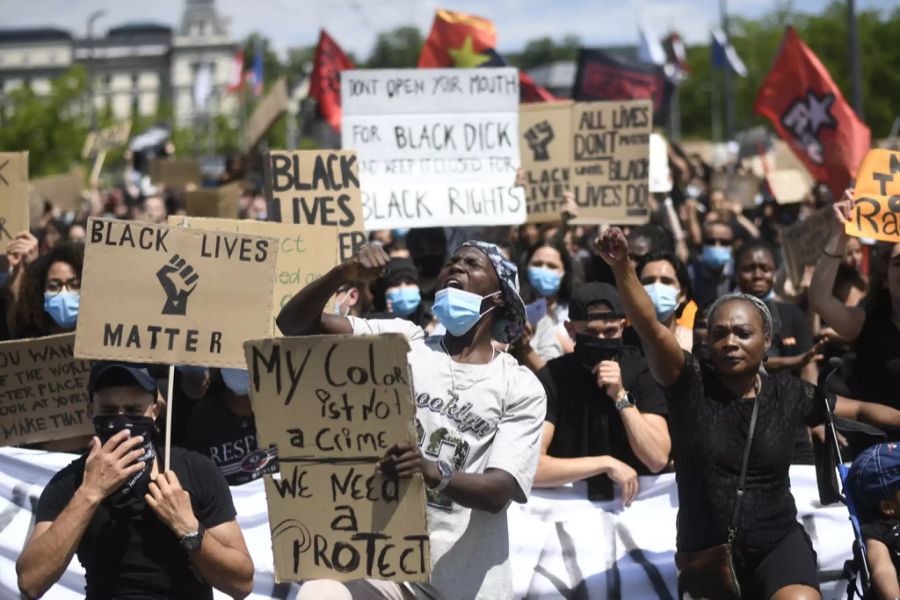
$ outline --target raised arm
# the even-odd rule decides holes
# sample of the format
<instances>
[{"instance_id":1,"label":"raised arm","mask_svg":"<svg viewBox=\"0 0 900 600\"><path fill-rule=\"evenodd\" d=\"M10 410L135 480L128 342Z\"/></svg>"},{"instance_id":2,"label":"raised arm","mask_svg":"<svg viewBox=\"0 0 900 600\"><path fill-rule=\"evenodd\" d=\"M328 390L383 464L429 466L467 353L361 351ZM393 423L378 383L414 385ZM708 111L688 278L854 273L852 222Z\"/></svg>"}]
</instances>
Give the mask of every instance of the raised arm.
<instances>
[{"instance_id":1,"label":"raised arm","mask_svg":"<svg viewBox=\"0 0 900 600\"><path fill-rule=\"evenodd\" d=\"M351 258L330 270L327 274L304 287L282 308L275 322L285 336L321 334L352 334L352 328L347 318L340 316L324 314L323 310L331 297L342 285L350 281L370 281L380 276L390 259L381 246L374 244L366 244Z\"/></svg>"},{"instance_id":2,"label":"raised arm","mask_svg":"<svg viewBox=\"0 0 900 600\"><path fill-rule=\"evenodd\" d=\"M850 218L854 204L852 188L844 192L842 200L834 204L835 225L832 235L823 249L822 255L817 262L810 286L808 297L810 305L840 336L851 342L859 336L865 320L864 310L857 307L848 307L832 294L838 269L844 255L847 238L844 225Z\"/></svg>"},{"instance_id":3,"label":"raised arm","mask_svg":"<svg viewBox=\"0 0 900 600\"><path fill-rule=\"evenodd\" d=\"M607 230L595 241L596 248L601 256L610 266L613 272L626 316L643 341L644 350L649 368L654 378L660 385L667 386L675 383L684 365L684 354L673 333L657 320L655 310L651 300L644 289L628 257L626 238L620 229L615 227Z\"/></svg>"}]
</instances>

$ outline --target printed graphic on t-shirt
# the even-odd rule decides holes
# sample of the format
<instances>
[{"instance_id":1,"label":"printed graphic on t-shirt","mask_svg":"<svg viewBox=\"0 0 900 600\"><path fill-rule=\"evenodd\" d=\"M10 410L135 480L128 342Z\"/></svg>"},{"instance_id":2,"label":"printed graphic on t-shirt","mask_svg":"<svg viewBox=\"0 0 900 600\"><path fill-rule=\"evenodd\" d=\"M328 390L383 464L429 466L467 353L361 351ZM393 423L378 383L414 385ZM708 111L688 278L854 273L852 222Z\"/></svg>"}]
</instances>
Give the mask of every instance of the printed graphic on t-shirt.
<instances>
[{"instance_id":1,"label":"printed graphic on t-shirt","mask_svg":"<svg viewBox=\"0 0 900 600\"><path fill-rule=\"evenodd\" d=\"M255 480L266 474L272 474L278 471L276 448L258 449L256 435L251 433L237 439L213 446L209 446L208 454L225 477L229 485L238 485Z\"/></svg>"},{"instance_id":2,"label":"printed graphic on t-shirt","mask_svg":"<svg viewBox=\"0 0 900 600\"><path fill-rule=\"evenodd\" d=\"M496 429L496 423L492 424L482 417L472 412L473 403L455 398L447 401L439 397L433 397L427 393L418 393L416 397L416 404L419 409L427 409L435 413L446 417L455 423L459 433L470 432L478 438L483 438L494 433Z\"/></svg>"},{"instance_id":3,"label":"printed graphic on t-shirt","mask_svg":"<svg viewBox=\"0 0 900 600\"><path fill-rule=\"evenodd\" d=\"M456 435L452 434L447 428L439 428L426 437L424 429L418 417L416 421L417 440L418 444L425 456L431 460L444 460L450 464L454 472L462 470L470 450L469 444ZM451 511L453 507L453 501L445 495L426 488L426 498L429 506L443 510Z\"/></svg>"}]
</instances>

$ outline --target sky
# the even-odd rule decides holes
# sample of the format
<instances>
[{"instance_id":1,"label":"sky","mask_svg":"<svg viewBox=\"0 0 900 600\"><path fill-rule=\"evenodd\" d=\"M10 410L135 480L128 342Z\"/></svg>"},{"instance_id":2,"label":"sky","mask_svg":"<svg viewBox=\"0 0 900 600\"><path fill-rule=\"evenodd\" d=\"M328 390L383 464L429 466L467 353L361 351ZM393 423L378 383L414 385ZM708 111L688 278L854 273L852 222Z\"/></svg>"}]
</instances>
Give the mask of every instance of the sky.
<instances>
[{"instance_id":1,"label":"sky","mask_svg":"<svg viewBox=\"0 0 900 600\"><path fill-rule=\"evenodd\" d=\"M678 31L688 43L706 43L709 30L719 19L719 0L338 0L215 0L219 13L230 19L229 30L235 41L259 31L270 39L275 50L283 56L287 48L314 45L320 28L325 28L343 48L362 59L369 55L378 33L400 26L414 25L427 35L436 7L467 12L493 20L496 25L499 51L518 51L531 39L548 36L558 40L568 33L578 35L585 45L636 44L638 14L657 36L661 37L671 29ZM53 26L67 29L78 36L84 36L87 16L95 10L106 9L108 13L97 21L95 31L103 35L108 28L131 22L156 22L178 27L185 0L0 0L0 6L5 6L3 28ZM776 8L779 0L727 0L729 14L758 17ZM900 8L900 0L857 0L858 10ZM793 5L813 14L824 9L830 0L796 0Z\"/></svg>"}]
</instances>

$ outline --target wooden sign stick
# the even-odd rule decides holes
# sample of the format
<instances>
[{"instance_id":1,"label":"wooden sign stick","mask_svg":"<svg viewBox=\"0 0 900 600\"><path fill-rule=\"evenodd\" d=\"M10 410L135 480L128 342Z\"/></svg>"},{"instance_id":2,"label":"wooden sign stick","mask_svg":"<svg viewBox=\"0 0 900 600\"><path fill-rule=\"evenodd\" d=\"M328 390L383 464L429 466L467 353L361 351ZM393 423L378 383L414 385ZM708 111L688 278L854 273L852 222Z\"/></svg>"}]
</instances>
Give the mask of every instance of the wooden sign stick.
<instances>
[{"instance_id":1,"label":"wooden sign stick","mask_svg":"<svg viewBox=\"0 0 900 600\"><path fill-rule=\"evenodd\" d=\"M173 396L175 369L174 365L170 365L168 375L166 414L166 425L164 449L165 461L164 470L169 472L171 461L171 437L173 425L172 420L172 414Z\"/></svg>"}]
</instances>

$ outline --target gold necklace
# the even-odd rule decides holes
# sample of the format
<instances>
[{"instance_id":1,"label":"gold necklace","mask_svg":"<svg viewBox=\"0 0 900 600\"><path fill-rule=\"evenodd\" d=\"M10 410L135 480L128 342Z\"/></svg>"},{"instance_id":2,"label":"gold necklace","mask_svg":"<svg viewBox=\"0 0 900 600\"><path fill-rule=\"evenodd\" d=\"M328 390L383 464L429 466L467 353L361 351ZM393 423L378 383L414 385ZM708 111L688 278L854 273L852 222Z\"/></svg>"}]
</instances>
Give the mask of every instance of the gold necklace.
<instances>
[{"instance_id":1,"label":"gold necklace","mask_svg":"<svg viewBox=\"0 0 900 600\"><path fill-rule=\"evenodd\" d=\"M466 387L456 385L453 367L453 360L442 338L440 342L442 349L448 358L450 371L451 383L448 393L452 399L459 401L460 397L460 392L467 391L479 383L488 379L490 375L484 377L476 380ZM496 354L496 350L492 345L492 355L488 365L492 362Z\"/></svg>"}]
</instances>

